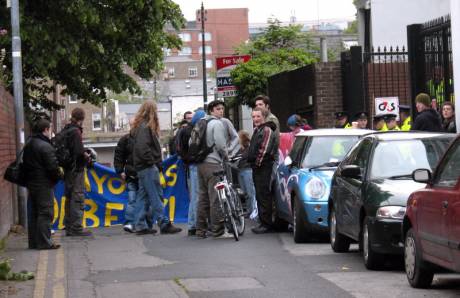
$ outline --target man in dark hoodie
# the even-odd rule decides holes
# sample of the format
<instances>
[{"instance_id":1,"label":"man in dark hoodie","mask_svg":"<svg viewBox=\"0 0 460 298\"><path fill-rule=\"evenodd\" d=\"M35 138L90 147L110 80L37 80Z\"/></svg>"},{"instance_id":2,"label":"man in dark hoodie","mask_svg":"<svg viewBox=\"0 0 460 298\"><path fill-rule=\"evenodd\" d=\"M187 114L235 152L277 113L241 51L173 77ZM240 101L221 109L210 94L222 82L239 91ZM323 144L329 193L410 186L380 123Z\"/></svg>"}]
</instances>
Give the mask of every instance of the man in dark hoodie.
<instances>
[{"instance_id":1,"label":"man in dark hoodie","mask_svg":"<svg viewBox=\"0 0 460 298\"><path fill-rule=\"evenodd\" d=\"M70 166L64 169L65 175L64 179L65 185L65 195L67 199L65 206L65 218L66 236L90 236L92 233L88 230L83 229L84 199L85 201L84 190L84 169L89 163L90 157L85 151L82 140L82 126L85 116L84 110L80 108L74 108L71 113L71 122L65 126L62 133L66 133L66 144L72 157L72 162Z\"/></svg>"},{"instance_id":2,"label":"man in dark hoodie","mask_svg":"<svg viewBox=\"0 0 460 298\"><path fill-rule=\"evenodd\" d=\"M268 114L266 110L259 108L255 108L252 112L252 119L255 127L249 148L248 156L248 160L253 170L253 178L256 191L256 197L260 222L259 226L252 229L254 233L259 234L272 232L273 228L272 216L273 198L270 188L271 177L277 153L276 124L270 121L265 122Z\"/></svg>"},{"instance_id":3,"label":"man in dark hoodie","mask_svg":"<svg viewBox=\"0 0 460 298\"><path fill-rule=\"evenodd\" d=\"M423 131L438 132L442 131L442 127L440 115L430 106L431 102L429 95L425 93L421 93L416 96L416 108L418 113L419 113L415 119L414 123L411 128L412 131Z\"/></svg>"}]
</instances>

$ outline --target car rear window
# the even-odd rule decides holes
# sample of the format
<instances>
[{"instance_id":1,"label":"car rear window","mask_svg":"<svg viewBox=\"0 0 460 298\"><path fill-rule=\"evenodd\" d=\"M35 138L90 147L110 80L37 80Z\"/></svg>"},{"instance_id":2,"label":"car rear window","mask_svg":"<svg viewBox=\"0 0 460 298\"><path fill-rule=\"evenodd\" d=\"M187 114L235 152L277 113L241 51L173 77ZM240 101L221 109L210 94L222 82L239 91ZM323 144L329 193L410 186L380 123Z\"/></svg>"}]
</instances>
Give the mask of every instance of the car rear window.
<instances>
[{"instance_id":1,"label":"car rear window","mask_svg":"<svg viewBox=\"0 0 460 298\"><path fill-rule=\"evenodd\" d=\"M450 143L451 139L447 138L429 138L424 139L400 140L394 140L382 141L377 144L372 159L370 179L385 178L402 175L406 175L410 176L412 172L416 169L424 168L434 170L439 160L442 156Z\"/></svg>"}]
</instances>

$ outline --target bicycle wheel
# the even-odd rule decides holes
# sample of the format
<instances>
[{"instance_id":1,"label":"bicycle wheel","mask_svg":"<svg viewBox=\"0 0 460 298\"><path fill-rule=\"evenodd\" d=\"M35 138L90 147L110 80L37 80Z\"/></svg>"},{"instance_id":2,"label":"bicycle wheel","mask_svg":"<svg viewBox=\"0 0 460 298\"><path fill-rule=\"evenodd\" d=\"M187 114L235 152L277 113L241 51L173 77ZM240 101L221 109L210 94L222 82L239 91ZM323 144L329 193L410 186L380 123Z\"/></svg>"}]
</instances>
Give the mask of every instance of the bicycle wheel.
<instances>
[{"instance_id":1,"label":"bicycle wheel","mask_svg":"<svg viewBox=\"0 0 460 298\"><path fill-rule=\"evenodd\" d=\"M227 200L224 205L226 206L224 208L225 212L225 216L227 220L227 221L230 225L231 228L230 229L234 237L235 241L239 241L239 235L238 230L235 219L234 220L233 211L231 205L231 203Z\"/></svg>"},{"instance_id":2,"label":"bicycle wheel","mask_svg":"<svg viewBox=\"0 0 460 298\"><path fill-rule=\"evenodd\" d=\"M232 190L231 193L231 200L233 204L232 213L235 220L238 232L239 235L243 235L245 230L245 223L244 212L241 200L239 196L236 191Z\"/></svg>"}]
</instances>

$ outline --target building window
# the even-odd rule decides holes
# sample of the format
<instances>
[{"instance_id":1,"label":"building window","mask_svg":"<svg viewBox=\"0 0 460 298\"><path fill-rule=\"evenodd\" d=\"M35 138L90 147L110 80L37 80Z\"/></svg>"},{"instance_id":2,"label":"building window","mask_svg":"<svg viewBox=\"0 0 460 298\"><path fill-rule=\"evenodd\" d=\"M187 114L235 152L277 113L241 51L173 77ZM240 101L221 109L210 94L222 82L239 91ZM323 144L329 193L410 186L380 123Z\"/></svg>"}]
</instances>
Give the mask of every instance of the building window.
<instances>
[{"instance_id":1,"label":"building window","mask_svg":"<svg viewBox=\"0 0 460 298\"><path fill-rule=\"evenodd\" d=\"M205 53L208 55L212 54L212 47L210 46L205 46ZM199 54L202 54L202 47L199 47Z\"/></svg>"},{"instance_id":2,"label":"building window","mask_svg":"<svg viewBox=\"0 0 460 298\"><path fill-rule=\"evenodd\" d=\"M192 50L191 47L184 47L180 50L179 55L190 55L192 54Z\"/></svg>"},{"instance_id":3,"label":"building window","mask_svg":"<svg viewBox=\"0 0 460 298\"><path fill-rule=\"evenodd\" d=\"M195 67L187 69L189 70L189 77L197 77L198 75L198 69Z\"/></svg>"},{"instance_id":4,"label":"building window","mask_svg":"<svg viewBox=\"0 0 460 298\"><path fill-rule=\"evenodd\" d=\"M175 77L175 68L173 67L169 68L168 69L168 77L173 78Z\"/></svg>"},{"instance_id":5,"label":"building window","mask_svg":"<svg viewBox=\"0 0 460 298\"><path fill-rule=\"evenodd\" d=\"M68 100L69 104L74 104L78 102L78 98L76 94L73 94L68 96Z\"/></svg>"},{"instance_id":6,"label":"building window","mask_svg":"<svg viewBox=\"0 0 460 298\"><path fill-rule=\"evenodd\" d=\"M205 41L211 41L212 39L212 34L210 32L206 32L205 35ZM199 41L202 41L202 36L200 32L199 35Z\"/></svg>"},{"instance_id":7,"label":"building window","mask_svg":"<svg viewBox=\"0 0 460 298\"><path fill-rule=\"evenodd\" d=\"M93 131L98 131L102 129L101 113L99 112L93 112L92 115L92 127Z\"/></svg>"},{"instance_id":8,"label":"building window","mask_svg":"<svg viewBox=\"0 0 460 298\"><path fill-rule=\"evenodd\" d=\"M212 60L208 60L210 59L206 60L206 68L212 68L213 67L213 63Z\"/></svg>"},{"instance_id":9,"label":"building window","mask_svg":"<svg viewBox=\"0 0 460 298\"><path fill-rule=\"evenodd\" d=\"M190 42L191 40L191 34L189 33L182 33L178 34L179 38L184 42Z\"/></svg>"}]
</instances>

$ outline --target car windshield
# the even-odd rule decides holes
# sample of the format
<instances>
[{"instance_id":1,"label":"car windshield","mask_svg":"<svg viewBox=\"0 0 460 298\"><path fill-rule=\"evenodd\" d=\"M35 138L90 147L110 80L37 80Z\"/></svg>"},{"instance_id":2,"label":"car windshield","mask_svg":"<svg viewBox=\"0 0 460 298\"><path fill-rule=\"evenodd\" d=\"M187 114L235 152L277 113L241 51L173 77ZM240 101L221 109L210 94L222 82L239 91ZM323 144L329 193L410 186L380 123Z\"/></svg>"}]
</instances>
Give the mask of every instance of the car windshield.
<instances>
[{"instance_id":1,"label":"car windshield","mask_svg":"<svg viewBox=\"0 0 460 298\"><path fill-rule=\"evenodd\" d=\"M306 144L304 157L302 163L302 168L307 168L316 167L328 163L341 161L349 150L358 140L358 136L316 136L314 137L309 137Z\"/></svg>"},{"instance_id":2,"label":"car windshield","mask_svg":"<svg viewBox=\"0 0 460 298\"><path fill-rule=\"evenodd\" d=\"M375 149L372 161L370 179L392 178L411 178L411 173L416 169L425 168L433 170L441 157L449 145L450 139L446 138L434 138L430 139L421 139L403 140L383 141L379 142Z\"/></svg>"}]
</instances>

